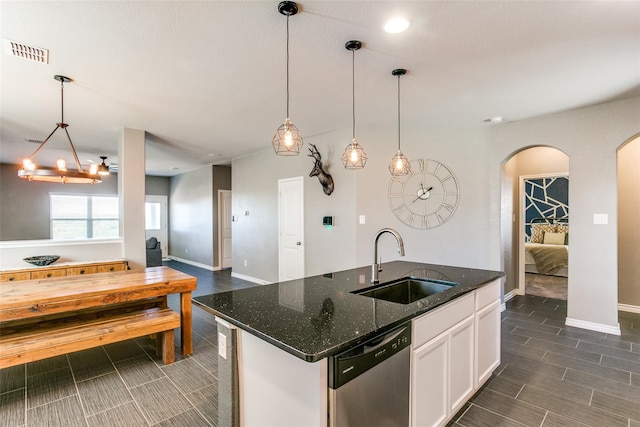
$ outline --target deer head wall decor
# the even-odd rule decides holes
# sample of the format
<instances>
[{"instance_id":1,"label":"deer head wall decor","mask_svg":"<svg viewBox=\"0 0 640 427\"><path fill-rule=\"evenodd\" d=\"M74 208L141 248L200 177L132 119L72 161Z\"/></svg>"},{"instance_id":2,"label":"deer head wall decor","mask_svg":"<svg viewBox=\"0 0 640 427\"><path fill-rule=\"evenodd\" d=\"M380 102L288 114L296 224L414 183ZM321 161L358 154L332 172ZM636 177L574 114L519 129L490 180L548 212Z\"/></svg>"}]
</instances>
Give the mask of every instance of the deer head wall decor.
<instances>
[{"instance_id":1,"label":"deer head wall decor","mask_svg":"<svg viewBox=\"0 0 640 427\"><path fill-rule=\"evenodd\" d=\"M317 176L325 194L329 195L333 192L334 188L334 182L330 174L326 173L323 167L320 154L314 144L308 144L313 148L309 148L310 153L308 156L313 158L315 162L312 170L309 175L310 177Z\"/></svg>"}]
</instances>

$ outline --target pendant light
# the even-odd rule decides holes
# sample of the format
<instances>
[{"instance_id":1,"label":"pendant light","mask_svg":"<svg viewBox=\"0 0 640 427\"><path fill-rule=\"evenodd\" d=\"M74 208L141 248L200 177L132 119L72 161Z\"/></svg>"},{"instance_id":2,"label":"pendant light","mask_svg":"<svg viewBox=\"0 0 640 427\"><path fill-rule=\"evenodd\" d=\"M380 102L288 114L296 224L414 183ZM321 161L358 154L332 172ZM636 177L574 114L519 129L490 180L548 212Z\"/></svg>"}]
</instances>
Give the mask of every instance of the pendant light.
<instances>
[{"instance_id":1,"label":"pendant light","mask_svg":"<svg viewBox=\"0 0 640 427\"><path fill-rule=\"evenodd\" d=\"M398 96L398 148L397 152L393 157L389 165L389 170L392 176L398 176L407 175L411 172L409 159L402 153L400 146L400 98L400 76L405 75L407 71L404 69L396 69L392 71L392 75L397 76L398 84L398 88L397 92Z\"/></svg>"},{"instance_id":2,"label":"pendant light","mask_svg":"<svg viewBox=\"0 0 640 427\"><path fill-rule=\"evenodd\" d=\"M363 169L367 160L367 156L363 149L358 143L356 139L355 108L355 51L360 49L362 46L362 42L355 40L350 40L345 45L345 49L352 51L352 122L353 124L352 139L351 143L346 147L341 158L343 164L346 169Z\"/></svg>"},{"instance_id":3,"label":"pendant light","mask_svg":"<svg viewBox=\"0 0 640 427\"><path fill-rule=\"evenodd\" d=\"M102 163L101 164L97 166L97 173L100 175L105 176L110 175L110 171L108 166L106 165L105 160L108 158L105 156L100 156L100 159L102 159Z\"/></svg>"},{"instance_id":4,"label":"pendant light","mask_svg":"<svg viewBox=\"0 0 640 427\"><path fill-rule=\"evenodd\" d=\"M285 121L277 130L272 140L273 147L277 155L286 156L298 155L304 143L299 130L291 121L289 115L289 17L298 13L298 6L295 2L289 1L281 1L278 6L278 12L287 17L286 36L286 117Z\"/></svg>"},{"instance_id":5,"label":"pendant light","mask_svg":"<svg viewBox=\"0 0 640 427\"><path fill-rule=\"evenodd\" d=\"M18 177L30 181L62 183L101 183L101 178L97 173L97 165L93 165L87 173L82 168L69 134L67 130L68 124L64 122L64 98L63 93L64 87L64 83L72 81L70 78L56 74L53 78L61 83L61 121L55 125L56 127L49 135L39 146L30 157L22 161L22 165L18 172ZM56 160L57 169L37 169L32 160L50 139L56 131L61 128L64 129L76 164L77 170L75 171L67 169L66 161L62 159Z\"/></svg>"}]
</instances>

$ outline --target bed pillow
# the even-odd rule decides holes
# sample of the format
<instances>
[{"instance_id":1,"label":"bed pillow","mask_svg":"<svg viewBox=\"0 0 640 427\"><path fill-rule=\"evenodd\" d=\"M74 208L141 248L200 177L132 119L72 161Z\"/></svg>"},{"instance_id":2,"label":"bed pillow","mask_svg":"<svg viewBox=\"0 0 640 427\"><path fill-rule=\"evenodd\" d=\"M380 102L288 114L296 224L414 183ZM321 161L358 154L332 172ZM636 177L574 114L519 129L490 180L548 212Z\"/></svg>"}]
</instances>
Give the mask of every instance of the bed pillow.
<instances>
[{"instance_id":1,"label":"bed pillow","mask_svg":"<svg viewBox=\"0 0 640 427\"><path fill-rule=\"evenodd\" d=\"M552 224L541 224L532 224L531 229L531 236L530 243L543 243L543 237L545 232L556 232L556 225Z\"/></svg>"},{"instance_id":2,"label":"bed pillow","mask_svg":"<svg viewBox=\"0 0 640 427\"><path fill-rule=\"evenodd\" d=\"M565 236L565 240L564 244L567 245L568 245L569 225L566 223L561 223L557 225L557 232L562 232L566 233Z\"/></svg>"},{"instance_id":3,"label":"bed pillow","mask_svg":"<svg viewBox=\"0 0 640 427\"><path fill-rule=\"evenodd\" d=\"M562 232L546 232L544 233L543 242L541 243L545 244L564 245L565 243L565 237L566 233Z\"/></svg>"}]
</instances>

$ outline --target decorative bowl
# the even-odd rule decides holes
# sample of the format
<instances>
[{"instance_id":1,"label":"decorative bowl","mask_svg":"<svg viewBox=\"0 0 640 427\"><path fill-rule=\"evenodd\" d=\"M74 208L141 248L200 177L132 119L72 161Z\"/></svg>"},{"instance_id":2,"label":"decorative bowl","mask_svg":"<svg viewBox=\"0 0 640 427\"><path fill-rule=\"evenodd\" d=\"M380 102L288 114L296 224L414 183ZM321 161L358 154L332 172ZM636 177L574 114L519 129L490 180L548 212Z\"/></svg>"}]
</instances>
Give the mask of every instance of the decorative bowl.
<instances>
[{"instance_id":1,"label":"decorative bowl","mask_svg":"<svg viewBox=\"0 0 640 427\"><path fill-rule=\"evenodd\" d=\"M59 255L44 255L42 256L36 256L24 258L23 260L31 264L38 266L44 266L49 265L53 263L59 259Z\"/></svg>"}]
</instances>

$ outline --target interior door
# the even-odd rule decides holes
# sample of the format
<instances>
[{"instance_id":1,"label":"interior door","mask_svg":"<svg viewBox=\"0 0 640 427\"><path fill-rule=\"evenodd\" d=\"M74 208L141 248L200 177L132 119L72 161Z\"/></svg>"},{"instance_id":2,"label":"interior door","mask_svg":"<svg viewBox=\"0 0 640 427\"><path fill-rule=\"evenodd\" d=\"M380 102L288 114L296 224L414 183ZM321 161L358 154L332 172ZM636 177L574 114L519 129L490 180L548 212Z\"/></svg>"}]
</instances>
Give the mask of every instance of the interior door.
<instances>
[{"instance_id":1,"label":"interior door","mask_svg":"<svg viewBox=\"0 0 640 427\"><path fill-rule=\"evenodd\" d=\"M232 267L232 215L231 202L232 192L229 190L218 190L218 242L219 266L223 269Z\"/></svg>"},{"instance_id":2,"label":"interior door","mask_svg":"<svg viewBox=\"0 0 640 427\"><path fill-rule=\"evenodd\" d=\"M279 282L292 280L304 277L304 208L303 177L296 177L294 178L282 179L278 181L279 197L278 207L279 211Z\"/></svg>"},{"instance_id":3,"label":"interior door","mask_svg":"<svg viewBox=\"0 0 640 427\"><path fill-rule=\"evenodd\" d=\"M155 237L161 244L162 253L162 257L165 258L168 256L168 240L167 217L167 196L146 196L145 203L145 238Z\"/></svg>"}]
</instances>

